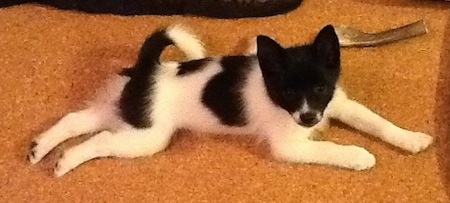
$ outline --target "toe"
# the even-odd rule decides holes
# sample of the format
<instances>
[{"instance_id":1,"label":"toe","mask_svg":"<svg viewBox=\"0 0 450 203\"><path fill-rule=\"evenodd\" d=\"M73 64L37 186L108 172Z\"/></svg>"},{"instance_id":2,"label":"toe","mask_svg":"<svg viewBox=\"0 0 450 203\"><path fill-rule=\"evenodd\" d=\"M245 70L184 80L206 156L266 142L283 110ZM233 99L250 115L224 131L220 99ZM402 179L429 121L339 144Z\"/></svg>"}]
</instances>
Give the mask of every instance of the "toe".
<instances>
[{"instance_id":1,"label":"toe","mask_svg":"<svg viewBox=\"0 0 450 203\"><path fill-rule=\"evenodd\" d=\"M36 153L37 149L36 149L38 145L36 141L32 141L29 147L29 151L27 157L29 162L31 162L33 164L37 163L38 161L36 158Z\"/></svg>"}]
</instances>

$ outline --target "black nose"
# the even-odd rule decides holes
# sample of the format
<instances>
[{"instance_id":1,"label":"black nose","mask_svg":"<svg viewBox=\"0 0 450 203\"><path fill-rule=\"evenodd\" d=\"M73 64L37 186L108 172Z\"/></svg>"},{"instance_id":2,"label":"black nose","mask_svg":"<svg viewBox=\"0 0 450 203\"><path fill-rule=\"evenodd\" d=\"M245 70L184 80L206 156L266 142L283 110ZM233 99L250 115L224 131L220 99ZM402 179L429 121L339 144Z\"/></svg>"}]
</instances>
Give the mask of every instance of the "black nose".
<instances>
[{"instance_id":1,"label":"black nose","mask_svg":"<svg viewBox=\"0 0 450 203\"><path fill-rule=\"evenodd\" d=\"M302 122L302 124L309 127L310 126L312 126L318 123L319 119L318 121L316 114L315 113L307 112L308 113L304 113L300 115L300 119Z\"/></svg>"}]
</instances>

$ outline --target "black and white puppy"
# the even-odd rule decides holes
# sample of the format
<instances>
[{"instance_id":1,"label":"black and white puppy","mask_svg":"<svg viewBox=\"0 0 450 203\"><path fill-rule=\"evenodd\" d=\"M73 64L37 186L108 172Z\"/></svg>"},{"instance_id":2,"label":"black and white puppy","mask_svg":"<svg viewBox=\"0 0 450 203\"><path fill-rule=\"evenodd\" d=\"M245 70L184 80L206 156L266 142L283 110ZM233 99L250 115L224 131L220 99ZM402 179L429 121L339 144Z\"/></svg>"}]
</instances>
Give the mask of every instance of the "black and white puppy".
<instances>
[{"instance_id":1,"label":"black and white puppy","mask_svg":"<svg viewBox=\"0 0 450 203\"><path fill-rule=\"evenodd\" d=\"M251 134L260 136L269 142L271 152L276 159L296 163L324 164L356 170L369 169L375 165L375 157L365 149L357 146L346 146L327 141L315 141L311 139L312 133L330 118L338 119L362 131L375 136L393 145L412 153L416 153L425 149L433 142L429 135L400 128L355 101L348 99L343 91L337 84L340 73L340 45L333 27L328 25L321 30L311 44L284 48L271 38L264 36L257 36L254 53L244 55L216 57L205 57L203 45L196 37L181 26L173 26L154 32L143 44L136 64L130 69L123 72L123 76L115 76L98 96L86 109L68 114L33 141L29 155L30 162L34 164L38 162L56 146L67 139L87 133L98 132L95 136L84 142L67 150L58 162L54 172L56 176L61 176L81 164L94 158L111 156L129 158L152 155L165 149L168 145L174 132L181 128L202 132L222 134ZM160 56L164 48L173 44L184 51L190 60L183 62L160 62Z\"/></svg>"}]
</instances>

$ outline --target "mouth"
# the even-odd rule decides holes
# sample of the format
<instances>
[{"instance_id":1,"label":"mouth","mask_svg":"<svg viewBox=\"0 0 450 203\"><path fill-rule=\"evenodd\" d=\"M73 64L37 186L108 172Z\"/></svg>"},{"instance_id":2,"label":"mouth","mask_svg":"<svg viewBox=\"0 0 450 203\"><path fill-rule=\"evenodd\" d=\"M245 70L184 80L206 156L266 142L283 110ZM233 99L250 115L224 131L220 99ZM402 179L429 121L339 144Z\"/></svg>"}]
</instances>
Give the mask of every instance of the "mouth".
<instances>
[{"instance_id":1,"label":"mouth","mask_svg":"<svg viewBox=\"0 0 450 203\"><path fill-rule=\"evenodd\" d=\"M302 112L297 111L292 114L293 117L296 122L297 123L302 126L307 127L312 127L314 126L322 120L322 116L320 112L311 111L309 112Z\"/></svg>"},{"instance_id":2,"label":"mouth","mask_svg":"<svg viewBox=\"0 0 450 203\"><path fill-rule=\"evenodd\" d=\"M312 123L308 123L298 122L296 123L302 126L310 128L311 127L315 126L318 122Z\"/></svg>"}]
</instances>

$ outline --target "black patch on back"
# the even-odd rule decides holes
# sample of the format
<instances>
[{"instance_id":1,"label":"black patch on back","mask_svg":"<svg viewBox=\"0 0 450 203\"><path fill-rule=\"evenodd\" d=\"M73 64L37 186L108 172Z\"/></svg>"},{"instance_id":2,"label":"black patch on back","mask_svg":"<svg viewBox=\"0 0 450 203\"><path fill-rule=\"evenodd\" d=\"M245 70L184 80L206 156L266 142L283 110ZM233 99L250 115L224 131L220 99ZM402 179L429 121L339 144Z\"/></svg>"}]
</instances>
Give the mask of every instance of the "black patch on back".
<instances>
[{"instance_id":1,"label":"black patch on back","mask_svg":"<svg viewBox=\"0 0 450 203\"><path fill-rule=\"evenodd\" d=\"M193 61L182 62L178 68L177 76L181 76L190 74L198 71L203 69L206 65L207 63L211 61L210 59L206 58L207 59L191 60Z\"/></svg>"},{"instance_id":2,"label":"black patch on back","mask_svg":"<svg viewBox=\"0 0 450 203\"><path fill-rule=\"evenodd\" d=\"M241 92L245 83L246 78L250 69L250 64L251 58L244 56L229 56L222 58L221 63L223 71L214 76L207 84L202 95L202 103L214 113L220 120L223 124L231 126L245 126L248 122L243 110L244 106L243 100Z\"/></svg>"}]
</instances>

